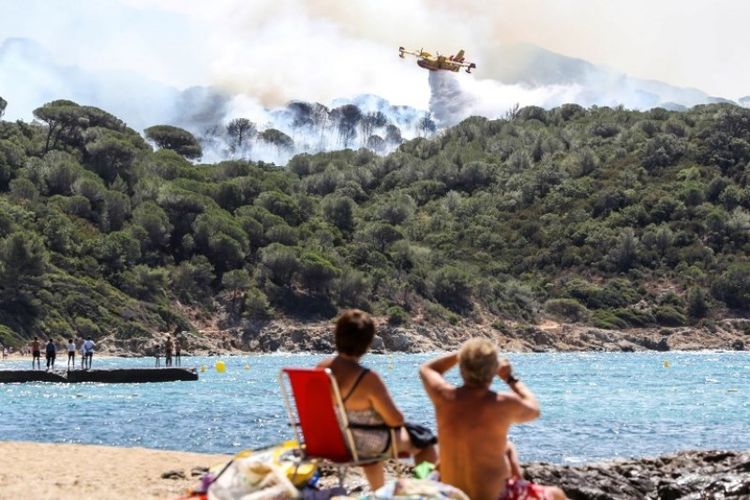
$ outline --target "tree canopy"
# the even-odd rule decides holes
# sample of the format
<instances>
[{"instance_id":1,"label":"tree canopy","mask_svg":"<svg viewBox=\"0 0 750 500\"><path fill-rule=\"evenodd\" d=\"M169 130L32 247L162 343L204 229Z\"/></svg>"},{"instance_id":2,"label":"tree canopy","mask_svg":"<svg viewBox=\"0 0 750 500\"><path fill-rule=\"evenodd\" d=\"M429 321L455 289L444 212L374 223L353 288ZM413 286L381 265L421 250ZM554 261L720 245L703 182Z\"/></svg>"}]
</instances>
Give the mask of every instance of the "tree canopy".
<instances>
[{"instance_id":1,"label":"tree canopy","mask_svg":"<svg viewBox=\"0 0 750 500\"><path fill-rule=\"evenodd\" d=\"M202 155L197 139L182 129L161 125L146 129L146 137L162 149L153 151L141 136L104 110L61 100L37 108L34 123L0 122L0 337L0 342L16 342L32 333L69 334L82 328L126 342L158 331L191 326L180 310L185 304L209 314L222 304L229 304L229 326L250 319L275 317L330 318L339 307L362 307L402 325L416 318L436 323L530 321L548 316L605 327L680 325L744 313L750 293L750 110L726 104L702 105L681 113L657 109L643 112L601 107L518 108L497 121L474 117L433 137L407 141L387 157L365 150L298 155L285 167L236 160L207 165L188 162ZM351 128L379 118L340 109ZM274 147L285 147L292 138L268 129L263 139ZM238 147L253 128L245 122L232 123Z\"/></svg>"},{"instance_id":2,"label":"tree canopy","mask_svg":"<svg viewBox=\"0 0 750 500\"><path fill-rule=\"evenodd\" d=\"M184 157L190 159L196 159L202 157L202 149L199 143L191 133L181 128L169 125L157 125L147 128L144 132L147 138L152 141L160 148L173 150Z\"/></svg>"}]
</instances>

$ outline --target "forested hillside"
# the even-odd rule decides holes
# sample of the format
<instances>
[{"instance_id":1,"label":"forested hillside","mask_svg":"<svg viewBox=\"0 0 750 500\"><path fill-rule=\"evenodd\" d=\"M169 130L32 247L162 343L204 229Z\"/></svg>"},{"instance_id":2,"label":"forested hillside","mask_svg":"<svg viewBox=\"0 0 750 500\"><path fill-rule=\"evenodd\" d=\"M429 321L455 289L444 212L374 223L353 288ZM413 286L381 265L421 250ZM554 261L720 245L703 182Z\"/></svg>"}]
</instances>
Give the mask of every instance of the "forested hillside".
<instances>
[{"instance_id":1,"label":"forested hillside","mask_svg":"<svg viewBox=\"0 0 750 500\"><path fill-rule=\"evenodd\" d=\"M236 160L207 166L186 160L200 156L200 146L187 132L163 125L145 131L154 148L138 133L104 110L56 100L35 110L35 123L0 122L0 342L19 345L29 335L113 335L117 338L149 337L153 332L192 328L183 311L211 315L220 309L236 321L288 317L307 320L332 318L340 307L357 306L387 317L391 323L491 323L501 330L507 321L531 322L547 316L610 328L652 325L682 325L742 314L750 295L750 110L728 105L699 106L686 112L640 111L567 105L548 111L536 107L522 108L499 120L472 118L432 139L413 139L385 158L364 150L295 156L285 168Z\"/></svg>"}]
</instances>

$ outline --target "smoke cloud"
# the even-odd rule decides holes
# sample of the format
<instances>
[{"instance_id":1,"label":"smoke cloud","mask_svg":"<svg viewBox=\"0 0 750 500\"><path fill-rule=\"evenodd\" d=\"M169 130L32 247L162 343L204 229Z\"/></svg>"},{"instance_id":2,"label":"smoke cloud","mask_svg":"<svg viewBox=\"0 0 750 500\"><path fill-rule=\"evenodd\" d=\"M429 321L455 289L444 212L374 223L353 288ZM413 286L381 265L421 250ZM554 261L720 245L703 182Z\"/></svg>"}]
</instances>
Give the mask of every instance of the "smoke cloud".
<instances>
[{"instance_id":1,"label":"smoke cloud","mask_svg":"<svg viewBox=\"0 0 750 500\"><path fill-rule=\"evenodd\" d=\"M627 7L594 0L582 0L576 9L552 0L449 2L445 0L363 0L345 3L335 0L277 0L193 2L184 0L81 0L66 5L37 0L5 4L2 36L17 37L0 40L0 93L9 103L5 119L31 119L31 111L44 102L64 98L110 110L138 130L163 122L187 128L203 139L208 159L236 156L280 162L297 152L313 152L346 147L367 147L384 153L396 146L394 126L403 140L432 133L432 126L448 127L473 114L497 119L515 104L553 107L568 102L644 109L660 105L677 109L714 100L703 92L632 77L617 71L518 42L534 42L562 52L594 57L615 67L637 67L640 74L655 77L670 68L684 77L687 65L701 75L723 60L733 77L721 80L750 88L750 71L739 71L748 60L737 61L715 46L724 58L709 58L704 48L696 48L690 58L677 56L676 42L691 47L707 37L688 36L694 21L685 18L673 38L649 21L685 11L684 2L669 0L649 5L650 16L643 16L645 0L632 0ZM469 61L477 63L475 74L429 73L397 55L397 46L451 53L463 48ZM254 122L258 134L243 148L232 144L225 127L231 119L243 117ZM747 37L750 30L726 30L716 37L726 48L748 45L729 43L728 36ZM650 58L636 57L642 66L632 66L632 45L649 44ZM709 7L692 3L690 18L698 19ZM273 128L293 140L293 148L273 133L261 134ZM734 11L720 22L732 25L743 16ZM617 19L627 19L627 34L616 26ZM358 112L340 110L348 103L358 108ZM711 5L712 12L725 12L726 7ZM698 83L700 79L683 77L681 81ZM744 3L734 10L750 11ZM701 26L701 34L714 28ZM608 49L613 59L602 56Z\"/></svg>"}]
</instances>

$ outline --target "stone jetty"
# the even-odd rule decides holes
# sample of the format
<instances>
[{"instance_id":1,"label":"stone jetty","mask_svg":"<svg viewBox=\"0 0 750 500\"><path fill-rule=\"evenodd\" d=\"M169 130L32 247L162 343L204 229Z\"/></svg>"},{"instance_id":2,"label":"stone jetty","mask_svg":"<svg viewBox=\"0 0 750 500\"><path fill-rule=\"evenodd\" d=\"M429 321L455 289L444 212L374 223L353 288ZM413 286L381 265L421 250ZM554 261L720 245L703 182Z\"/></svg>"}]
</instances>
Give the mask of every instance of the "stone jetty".
<instances>
[{"instance_id":1,"label":"stone jetty","mask_svg":"<svg viewBox=\"0 0 750 500\"><path fill-rule=\"evenodd\" d=\"M28 370L0 370L0 383L47 382L72 383L90 382L103 383L139 383L185 381L193 381L198 380L198 375L195 369L191 368L121 368L117 369L106 369L84 370L56 371Z\"/></svg>"}]
</instances>

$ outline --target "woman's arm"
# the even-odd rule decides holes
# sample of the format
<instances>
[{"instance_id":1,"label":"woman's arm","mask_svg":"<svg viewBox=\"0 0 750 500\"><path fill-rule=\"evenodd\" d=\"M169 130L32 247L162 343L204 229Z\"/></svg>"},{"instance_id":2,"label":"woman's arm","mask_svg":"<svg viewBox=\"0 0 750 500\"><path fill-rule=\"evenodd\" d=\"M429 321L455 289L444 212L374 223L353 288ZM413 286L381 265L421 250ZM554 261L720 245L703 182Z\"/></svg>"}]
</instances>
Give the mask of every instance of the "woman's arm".
<instances>
[{"instance_id":1,"label":"woman's arm","mask_svg":"<svg viewBox=\"0 0 750 500\"><path fill-rule=\"evenodd\" d=\"M444 379L443 374L457 364L458 360L458 354L454 352L424 363L420 368L420 375L425 389L429 397L435 402L439 399L449 397L454 391L454 386Z\"/></svg>"}]
</instances>

